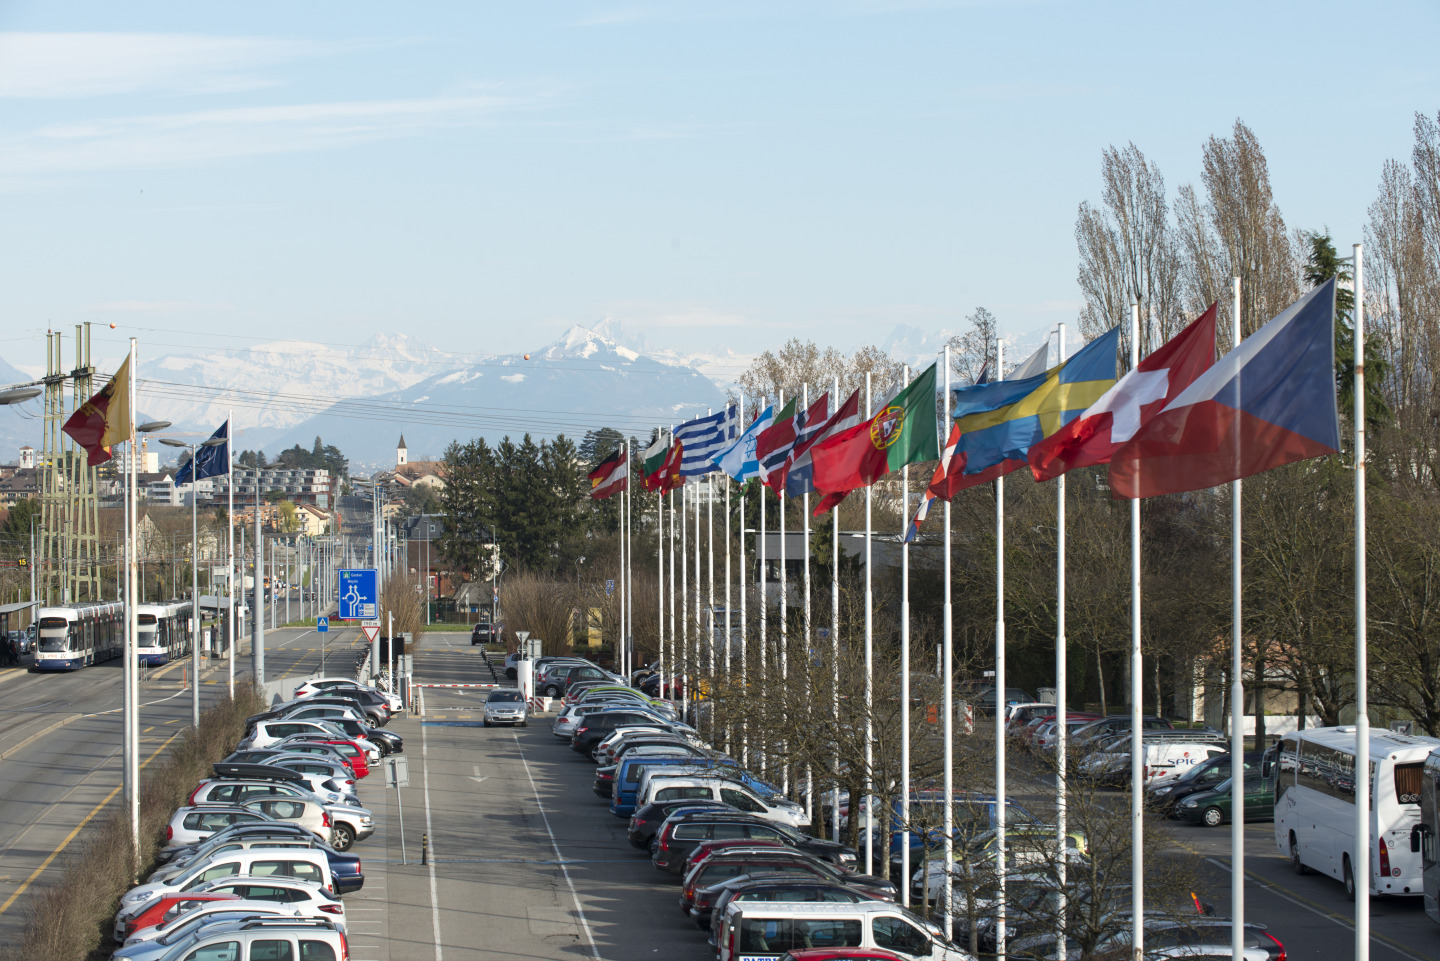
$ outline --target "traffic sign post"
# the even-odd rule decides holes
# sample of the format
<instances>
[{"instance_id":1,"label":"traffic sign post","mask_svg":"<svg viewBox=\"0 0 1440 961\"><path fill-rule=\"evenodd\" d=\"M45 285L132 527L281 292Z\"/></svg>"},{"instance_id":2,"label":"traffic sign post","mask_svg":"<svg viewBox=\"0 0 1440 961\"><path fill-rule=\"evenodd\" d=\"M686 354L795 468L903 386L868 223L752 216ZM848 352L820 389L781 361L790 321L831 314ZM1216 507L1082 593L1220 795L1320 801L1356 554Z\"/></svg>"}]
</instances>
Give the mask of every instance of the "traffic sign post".
<instances>
[{"instance_id":1,"label":"traffic sign post","mask_svg":"<svg viewBox=\"0 0 1440 961\"><path fill-rule=\"evenodd\" d=\"M605 583L605 589L607 597L613 595L615 588L615 579L607 579Z\"/></svg>"},{"instance_id":2,"label":"traffic sign post","mask_svg":"<svg viewBox=\"0 0 1440 961\"><path fill-rule=\"evenodd\" d=\"M338 571L338 607L337 616L343 620L368 620L378 618L378 572L374 569L350 569Z\"/></svg>"},{"instance_id":3,"label":"traffic sign post","mask_svg":"<svg viewBox=\"0 0 1440 961\"><path fill-rule=\"evenodd\" d=\"M401 849L402 853L402 864L408 863L406 858L403 822L403 805L400 788L409 786L408 771L408 760L404 754L387 757L384 761L386 781L386 786L396 789L397 795L397 807Z\"/></svg>"},{"instance_id":4,"label":"traffic sign post","mask_svg":"<svg viewBox=\"0 0 1440 961\"><path fill-rule=\"evenodd\" d=\"M328 617L321 616L317 618L316 629L318 633L328 633Z\"/></svg>"}]
</instances>

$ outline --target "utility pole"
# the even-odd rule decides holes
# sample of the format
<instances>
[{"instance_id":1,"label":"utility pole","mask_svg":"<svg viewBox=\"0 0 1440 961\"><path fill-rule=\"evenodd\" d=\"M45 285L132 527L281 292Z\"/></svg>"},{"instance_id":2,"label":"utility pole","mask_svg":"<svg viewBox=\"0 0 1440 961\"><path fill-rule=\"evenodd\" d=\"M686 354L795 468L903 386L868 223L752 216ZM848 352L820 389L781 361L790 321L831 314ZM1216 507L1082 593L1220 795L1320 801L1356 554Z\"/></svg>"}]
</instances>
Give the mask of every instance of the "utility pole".
<instances>
[{"instance_id":1,"label":"utility pole","mask_svg":"<svg viewBox=\"0 0 1440 961\"><path fill-rule=\"evenodd\" d=\"M264 663L264 594L263 575L264 553L261 523L259 470L257 469L254 534L255 538L255 559L252 595L254 608L252 615L252 651L251 655L252 677L255 684L263 685L265 680Z\"/></svg>"}]
</instances>

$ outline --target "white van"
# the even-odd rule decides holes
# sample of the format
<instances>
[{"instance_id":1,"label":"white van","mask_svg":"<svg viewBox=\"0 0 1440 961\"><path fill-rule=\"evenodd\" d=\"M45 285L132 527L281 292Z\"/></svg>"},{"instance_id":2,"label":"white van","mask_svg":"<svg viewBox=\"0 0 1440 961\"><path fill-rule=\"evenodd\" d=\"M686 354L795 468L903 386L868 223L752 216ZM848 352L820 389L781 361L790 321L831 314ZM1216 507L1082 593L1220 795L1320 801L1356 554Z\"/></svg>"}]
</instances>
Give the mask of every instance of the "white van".
<instances>
[{"instance_id":1,"label":"white van","mask_svg":"<svg viewBox=\"0 0 1440 961\"><path fill-rule=\"evenodd\" d=\"M775 902L733 901L716 927L719 961L776 961L788 951L814 947L854 947L886 950L911 961L975 961L972 955L945 940L937 926L926 922L892 902L862 902L851 904L824 902Z\"/></svg>"},{"instance_id":2,"label":"white van","mask_svg":"<svg viewBox=\"0 0 1440 961\"><path fill-rule=\"evenodd\" d=\"M801 828L809 826L810 820L802 806L785 798L764 798L741 783L721 776L697 773L676 775L667 772L665 767L647 769L641 776L641 784L637 794L636 810L648 803L684 799L716 800L746 812L792 827Z\"/></svg>"},{"instance_id":3,"label":"white van","mask_svg":"<svg viewBox=\"0 0 1440 961\"><path fill-rule=\"evenodd\" d=\"M1142 773L1143 783L1147 787L1158 781L1183 774L1188 768L1219 754L1228 753L1228 744L1207 738L1188 740L1165 738L1145 741ZM1128 739L1108 752L1091 754L1082 759L1077 770L1079 777L1102 781L1129 780L1131 745Z\"/></svg>"}]
</instances>

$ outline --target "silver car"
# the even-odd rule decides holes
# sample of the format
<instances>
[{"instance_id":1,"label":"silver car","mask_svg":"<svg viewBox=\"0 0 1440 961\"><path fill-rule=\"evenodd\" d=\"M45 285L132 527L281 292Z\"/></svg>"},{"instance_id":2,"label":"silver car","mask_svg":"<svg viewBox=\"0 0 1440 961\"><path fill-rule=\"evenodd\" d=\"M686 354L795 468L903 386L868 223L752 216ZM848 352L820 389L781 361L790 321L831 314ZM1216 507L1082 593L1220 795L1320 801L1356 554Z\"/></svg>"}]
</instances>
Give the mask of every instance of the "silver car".
<instances>
[{"instance_id":1,"label":"silver car","mask_svg":"<svg viewBox=\"0 0 1440 961\"><path fill-rule=\"evenodd\" d=\"M497 689L490 693L484 705L484 723L487 727L493 724L508 724L522 726L528 726L528 706L521 691L510 689Z\"/></svg>"}]
</instances>

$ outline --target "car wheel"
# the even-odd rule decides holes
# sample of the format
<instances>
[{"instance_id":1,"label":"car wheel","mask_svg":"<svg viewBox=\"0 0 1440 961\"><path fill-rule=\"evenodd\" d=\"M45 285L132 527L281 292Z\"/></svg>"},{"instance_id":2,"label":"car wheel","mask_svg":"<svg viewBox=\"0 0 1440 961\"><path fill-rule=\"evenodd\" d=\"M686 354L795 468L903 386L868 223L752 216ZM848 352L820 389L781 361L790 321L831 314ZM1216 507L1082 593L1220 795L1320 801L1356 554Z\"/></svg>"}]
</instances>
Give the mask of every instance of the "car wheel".
<instances>
[{"instance_id":1,"label":"car wheel","mask_svg":"<svg viewBox=\"0 0 1440 961\"><path fill-rule=\"evenodd\" d=\"M547 685L542 692L542 696L555 697L561 693L559 687L554 685Z\"/></svg>"},{"instance_id":2,"label":"car wheel","mask_svg":"<svg viewBox=\"0 0 1440 961\"><path fill-rule=\"evenodd\" d=\"M1356 900L1357 894L1357 887L1348 855L1344 858L1343 865L1343 879L1347 898L1352 901Z\"/></svg>"},{"instance_id":3,"label":"car wheel","mask_svg":"<svg viewBox=\"0 0 1440 961\"><path fill-rule=\"evenodd\" d=\"M1313 873L1311 869L1302 863L1298 843L1294 832L1291 832L1289 838L1289 850L1291 867L1295 874L1303 876Z\"/></svg>"},{"instance_id":4,"label":"car wheel","mask_svg":"<svg viewBox=\"0 0 1440 961\"><path fill-rule=\"evenodd\" d=\"M355 842L355 832L349 825L337 822L332 831L332 845L337 852L347 851Z\"/></svg>"},{"instance_id":5,"label":"car wheel","mask_svg":"<svg viewBox=\"0 0 1440 961\"><path fill-rule=\"evenodd\" d=\"M528 727L528 720L523 720L519 722L519 726L526 727Z\"/></svg>"},{"instance_id":6,"label":"car wheel","mask_svg":"<svg viewBox=\"0 0 1440 961\"><path fill-rule=\"evenodd\" d=\"M1217 807L1209 807L1203 813L1202 818L1204 823L1208 826L1214 827L1222 824L1224 819L1223 812Z\"/></svg>"},{"instance_id":7,"label":"car wheel","mask_svg":"<svg viewBox=\"0 0 1440 961\"><path fill-rule=\"evenodd\" d=\"M505 676L509 679L513 680L517 678L517 673L516 669L512 668L507 668L505 671Z\"/></svg>"},{"instance_id":8,"label":"car wheel","mask_svg":"<svg viewBox=\"0 0 1440 961\"><path fill-rule=\"evenodd\" d=\"M484 722L484 727L488 728L492 725L489 719L485 719Z\"/></svg>"}]
</instances>

